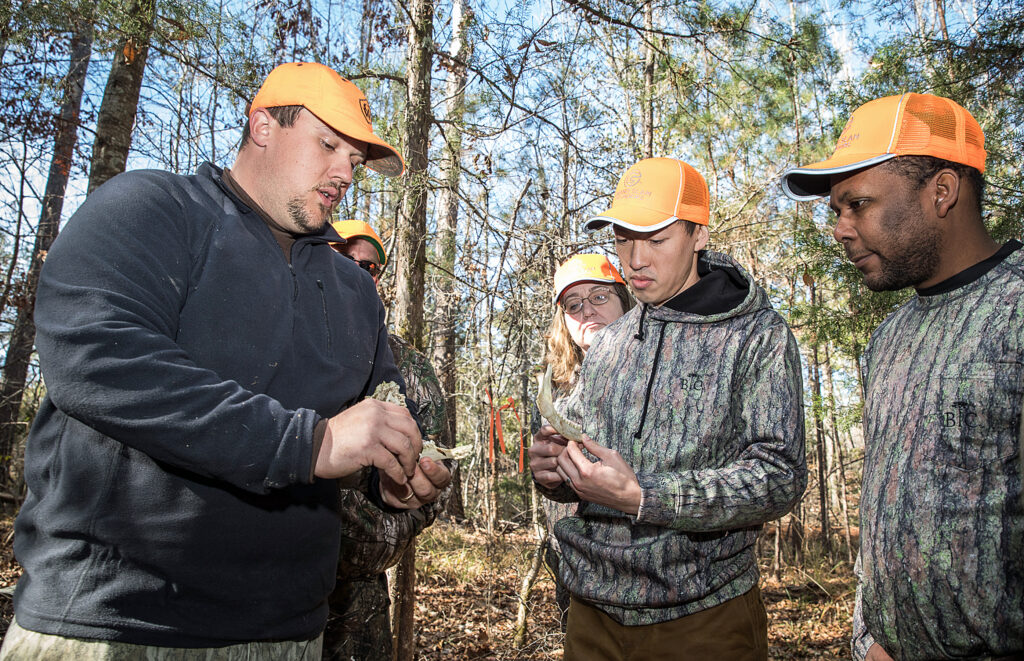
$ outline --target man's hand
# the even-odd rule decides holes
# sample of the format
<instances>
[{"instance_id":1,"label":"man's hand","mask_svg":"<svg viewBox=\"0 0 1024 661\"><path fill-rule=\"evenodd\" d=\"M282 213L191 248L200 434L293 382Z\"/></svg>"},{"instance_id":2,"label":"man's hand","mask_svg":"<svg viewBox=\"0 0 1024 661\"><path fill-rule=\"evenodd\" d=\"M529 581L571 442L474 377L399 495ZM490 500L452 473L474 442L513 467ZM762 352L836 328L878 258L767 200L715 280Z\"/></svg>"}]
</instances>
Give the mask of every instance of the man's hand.
<instances>
[{"instance_id":1,"label":"man's hand","mask_svg":"<svg viewBox=\"0 0 1024 661\"><path fill-rule=\"evenodd\" d=\"M337 478L349 475L365 467L373 465L394 482L404 488L417 471L417 461L422 445L419 429L409 411L398 405L371 399L365 399L329 419L314 471L315 476L323 478ZM398 495L406 495L407 490Z\"/></svg>"},{"instance_id":2,"label":"man's hand","mask_svg":"<svg viewBox=\"0 0 1024 661\"><path fill-rule=\"evenodd\" d=\"M557 471L557 459L566 449L567 440L555 431L551 425L544 424L534 436L532 443L528 450L530 467L535 480L542 486L549 489L557 488L564 480L564 476Z\"/></svg>"},{"instance_id":3,"label":"man's hand","mask_svg":"<svg viewBox=\"0 0 1024 661\"><path fill-rule=\"evenodd\" d=\"M633 469L627 464L618 451L612 450L603 446L584 435L582 443L572 442L557 459L558 471L582 499L595 503L604 505L629 514L636 515L640 506L642 491ZM598 459L592 463L580 449L580 445Z\"/></svg>"},{"instance_id":4,"label":"man's hand","mask_svg":"<svg viewBox=\"0 0 1024 661\"><path fill-rule=\"evenodd\" d=\"M868 650L865 657L865 661L894 661L892 657L877 643L873 643Z\"/></svg>"},{"instance_id":5,"label":"man's hand","mask_svg":"<svg viewBox=\"0 0 1024 661\"><path fill-rule=\"evenodd\" d=\"M441 492L451 480L451 471L442 463L423 456L418 462L415 473L406 484L399 484L383 473L380 477L380 492L385 503L392 507L400 509L414 509L437 499Z\"/></svg>"}]
</instances>

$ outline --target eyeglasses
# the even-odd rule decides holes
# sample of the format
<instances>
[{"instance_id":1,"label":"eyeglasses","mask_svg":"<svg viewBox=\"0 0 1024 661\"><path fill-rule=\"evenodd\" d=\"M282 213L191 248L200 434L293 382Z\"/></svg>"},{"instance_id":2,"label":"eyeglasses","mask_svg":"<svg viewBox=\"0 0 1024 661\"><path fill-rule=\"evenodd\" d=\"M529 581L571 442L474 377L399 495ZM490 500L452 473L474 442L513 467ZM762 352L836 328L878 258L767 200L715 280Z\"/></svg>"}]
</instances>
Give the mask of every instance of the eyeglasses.
<instances>
[{"instance_id":1,"label":"eyeglasses","mask_svg":"<svg viewBox=\"0 0 1024 661\"><path fill-rule=\"evenodd\" d=\"M353 261L361 268L369 273L375 280L380 274L382 269L380 264L369 260L359 260L346 253L342 252L340 254Z\"/></svg>"},{"instance_id":2,"label":"eyeglasses","mask_svg":"<svg viewBox=\"0 0 1024 661\"><path fill-rule=\"evenodd\" d=\"M562 307L568 314L573 315L580 313L583 309L585 301L589 301L595 307L604 305L610 300L613 294L612 290L604 288L592 290L587 297L572 296L565 299L562 303Z\"/></svg>"}]
</instances>

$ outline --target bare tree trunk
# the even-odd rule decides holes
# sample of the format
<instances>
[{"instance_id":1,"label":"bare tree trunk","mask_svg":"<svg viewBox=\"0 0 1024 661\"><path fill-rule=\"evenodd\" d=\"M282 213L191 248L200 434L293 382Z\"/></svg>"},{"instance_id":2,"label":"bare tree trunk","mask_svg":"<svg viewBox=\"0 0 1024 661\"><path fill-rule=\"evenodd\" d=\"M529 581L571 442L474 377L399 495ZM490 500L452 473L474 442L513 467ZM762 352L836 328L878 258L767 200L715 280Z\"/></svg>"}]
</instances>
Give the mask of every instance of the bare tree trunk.
<instances>
[{"instance_id":1,"label":"bare tree trunk","mask_svg":"<svg viewBox=\"0 0 1024 661\"><path fill-rule=\"evenodd\" d=\"M819 347L819 341L815 332L813 343L813 361L811 372L814 403L812 409L814 418L816 442L819 512L823 550L827 556L831 556L831 541L828 511L828 502L826 464L826 454L824 428L822 416L822 402ZM816 293L816 284L812 281L810 286L811 292L811 304L813 309L818 303Z\"/></svg>"},{"instance_id":2,"label":"bare tree trunk","mask_svg":"<svg viewBox=\"0 0 1024 661\"><path fill-rule=\"evenodd\" d=\"M643 35L644 73L643 89L641 95L641 112L643 139L643 158L649 158L653 157L654 89L654 69L655 57L653 39L653 4L652 0L646 0L644 4L644 23L645 31Z\"/></svg>"},{"instance_id":3,"label":"bare tree trunk","mask_svg":"<svg viewBox=\"0 0 1024 661\"><path fill-rule=\"evenodd\" d=\"M75 148L83 90L90 59L93 36L92 3L83 3L83 8L89 11L76 19L71 41L71 57L68 73L63 84L64 92L55 139L54 153L47 180L40 219L24 289L24 301L19 307L7 352L0 389L0 456L3 462L0 474L4 488L17 494L20 488L11 488L10 459L22 430L18 423L30 359L35 339L35 326L33 316L35 298L40 272L48 250L59 231L64 199Z\"/></svg>"},{"instance_id":4,"label":"bare tree trunk","mask_svg":"<svg viewBox=\"0 0 1024 661\"><path fill-rule=\"evenodd\" d=\"M516 624L514 632L513 643L516 648L523 648L528 627L527 618L527 605L532 590L543 563L544 552L548 539L547 530L545 526L542 532L538 537L538 541L534 548L533 560L529 570L522 582L520 590Z\"/></svg>"},{"instance_id":5,"label":"bare tree trunk","mask_svg":"<svg viewBox=\"0 0 1024 661\"><path fill-rule=\"evenodd\" d=\"M409 41L406 72L407 88L407 101L404 134L407 172L403 183L405 190L402 213L397 231L395 328L398 334L419 350L423 350L423 320L424 280L426 256L426 207L428 187L427 169L428 163L428 136L432 118L430 100L433 39L433 0L414 0L409 6L411 14L407 31Z\"/></svg>"},{"instance_id":6,"label":"bare tree trunk","mask_svg":"<svg viewBox=\"0 0 1024 661\"><path fill-rule=\"evenodd\" d=\"M109 179L125 170L131 143L131 135L137 113L139 98L156 12L156 0L134 0L127 13L127 19L123 26L125 34L114 53L114 59L107 81L101 106L97 117L96 132L91 161L88 188L88 194Z\"/></svg>"},{"instance_id":7,"label":"bare tree trunk","mask_svg":"<svg viewBox=\"0 0 1024 661\"><path fill-rule=\"evenodd\" d=\"M827 344L825 348L826 356L827 389L830 406L831 421L834 434L835 451L839 469L839 483L840 509L842 513L844 538L847 549L847 561L852 565L854 561L854 552L852 546L851 526L847 500L847 480L845 470L845 459L843 446L835 416L836 405L834 383L832 375L830 350Z\"/></svg>"},{"instance_id":8,"label":"bare tree trunk","mask_svg":"<svg viewBox=\"0 0 1024 661\"><path fill-rule=\"evenodd\" d=\"M459 216L460 184L462 148L462 127L465 110L465 87L467 80L466 64L472 55L472 43L465 37L473 16L466 0L453 0L451 21L454 31L450 51L452 58L449 77L446 86L446 114L448 122L446 133L445 183L440 192L440 209L435 250L438 256L438 305L437 342L434 352L434 363L438 370L442 388L446 398L446 424L452 443L456 441L456 411L457 367L455 359L456 343L456 320L459 298L454 277L457 252L457 229ZM447 513L457 519L465 518L464 505L458 483L452 489L453 496L447 507ZM455 480L462 478L457 470Z\"/></svg>"},{"instance_id":9,"label":"bare tree trunk","mask_svg":"<svg viewBox=\"0 0 1024 661\"><path fill-rule=\"evenodd\" d=\"M424 350L424 315L426 247L426 223L428 140L431 123L431 75L433 44L433 0L414 0L408 6L411 13L407 29L408 43L406 75L407 97L404 137L407 169L402 213L397 226L396 267L396 295L394 324L397 334L419 350ZM412 661L415 655L414 620L415 590L415 545L411 545L403 557L395 574L395 616L392 621L395 661Z\"/></svg>"}]
</instances>

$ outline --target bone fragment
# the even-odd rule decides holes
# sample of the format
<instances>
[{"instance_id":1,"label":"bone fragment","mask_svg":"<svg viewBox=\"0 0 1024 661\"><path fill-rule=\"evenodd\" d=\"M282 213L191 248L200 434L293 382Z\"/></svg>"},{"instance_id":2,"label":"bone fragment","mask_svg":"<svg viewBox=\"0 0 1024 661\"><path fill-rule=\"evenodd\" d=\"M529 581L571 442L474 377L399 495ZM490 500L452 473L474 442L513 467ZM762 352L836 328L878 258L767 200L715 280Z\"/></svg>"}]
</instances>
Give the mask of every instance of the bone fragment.
<instances>
[{"instance_id":1,"label":"bone fragment","mask_svg":"<svg viewBox=\"0 0 1024 661\"><path fill-rule=\"evenodd\" d=\"M433 460L455 460L467 458L472 454L473 450L472 446L461 446L454 448L449 448L438 446L432 441L424 439L422 443L421 457L427 457ZM373 399L399 405L407 409L406 402L397 383L393 382L382 382L375 390L371 397Z\"/></svg>"},{"instance_id":2,"label":"bone fragment","mask_svg":"<svg viewBox=\"0 0 1024 661\"><path fill-rule=\"evenodd\" d=\"M549 363L543 376L539 378L539 389L537 401L537 407L541 414L556 431L568 440L581 441L583 432L580 425L565 418L557 411L552 402L551 385L552 367Z\"/></svg>"}]
</instances>

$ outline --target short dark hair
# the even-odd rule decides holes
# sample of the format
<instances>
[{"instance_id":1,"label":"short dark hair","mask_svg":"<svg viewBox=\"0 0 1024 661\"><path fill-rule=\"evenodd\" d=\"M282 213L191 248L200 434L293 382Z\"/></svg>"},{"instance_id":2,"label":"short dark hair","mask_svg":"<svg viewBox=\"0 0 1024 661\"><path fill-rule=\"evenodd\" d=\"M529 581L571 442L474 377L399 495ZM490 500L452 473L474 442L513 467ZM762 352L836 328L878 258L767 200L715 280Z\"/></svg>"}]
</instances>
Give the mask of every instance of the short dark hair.
<instances>
[{"instance_id":1,"label":"short dark hair","mask_svg":"<svg viewBox=\"0 0 1024 661\"><path fill-rule=\"evenodd\" d=\"M950 169L956 172L962 181L968 181L975 194L976 210L980 216L982 211L985 182L983 174L976 168L962 164L930 156L898 156L883 163L889 170L906 178L913 182L915 190L919 190L940 171L944 169Z\"/></svg>"},{"instance_id":2,"label":"short dark hair","mask_svg":"<svg viewBox=\"0 0 1024 661\"><path fill-rule=\"evenodd\" d=\"M680 221L684 226L685 229L688 236L693 236L697 230L700 225L691 221L680 219Z\"/></svg>"},{"instance_id":3,"label":"short dark hair","mask_svg":"<svg viewBox=\"0 0 1024 661\"><path fill-rule=\"evenodd\" d=\"M304 106L300 105L289 105L287 106L278 106L266 108L270 115L283 127L287 128L293 125ZM243 148L250 141L250 123L248 117L244 126L242 139L239 148Z\"/></svg>"}]
</instances>

